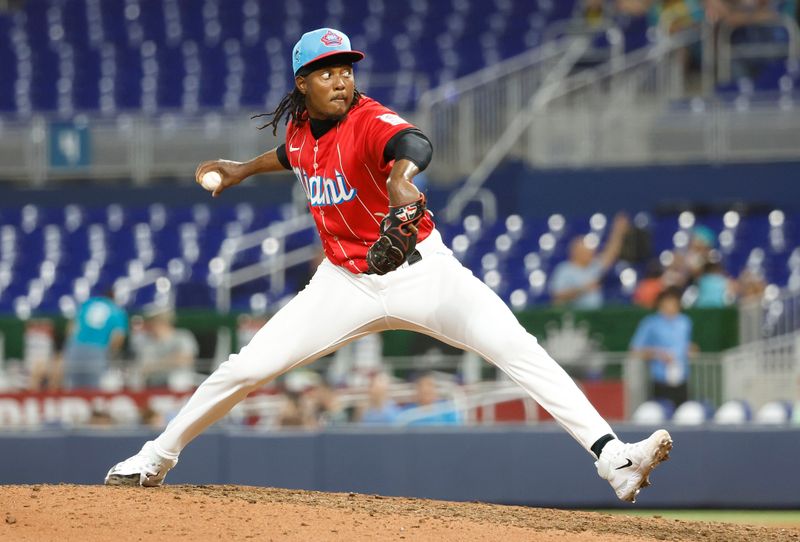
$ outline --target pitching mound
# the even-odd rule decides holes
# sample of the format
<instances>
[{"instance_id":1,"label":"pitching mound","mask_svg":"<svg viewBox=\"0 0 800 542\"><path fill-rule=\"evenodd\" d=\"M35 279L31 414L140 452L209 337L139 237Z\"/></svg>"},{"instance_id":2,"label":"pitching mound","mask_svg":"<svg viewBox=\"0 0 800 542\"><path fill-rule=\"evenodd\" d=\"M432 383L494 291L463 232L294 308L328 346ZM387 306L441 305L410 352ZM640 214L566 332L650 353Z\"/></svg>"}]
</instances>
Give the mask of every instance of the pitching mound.
<instances>
[{"instance_id":1,"label":"pitching mound","mask_svg":"<svg viewBox=\"0 0 800 542\"><path fill-rule=\"evenodd\" d=\"M616 516L604 514L470 503L460 503L352 494L340 494L235 486L169 486L153 489L64 485L4 486L0 491L0 540L30 541L56 540L60 542L101 540L134 541L151 539L170 540L221 540L342 541L404 540L469 541L599 541L633 542L701 540L707 542L800 541L800 530Z\"/></svg>"}]
</instances>

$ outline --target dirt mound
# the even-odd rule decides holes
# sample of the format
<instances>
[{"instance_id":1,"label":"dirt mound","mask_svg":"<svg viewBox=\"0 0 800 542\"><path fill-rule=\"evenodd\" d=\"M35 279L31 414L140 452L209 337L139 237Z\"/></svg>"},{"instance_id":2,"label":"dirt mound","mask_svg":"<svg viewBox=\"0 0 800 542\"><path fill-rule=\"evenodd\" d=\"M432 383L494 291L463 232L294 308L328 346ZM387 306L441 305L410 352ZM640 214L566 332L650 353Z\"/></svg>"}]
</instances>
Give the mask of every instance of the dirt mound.
<instances>
[{"instance_id":1,"label":"dirt mound","mask_svg":"<svg viewBox=\"0 0 800 542\"><path fill-rule=\"evenodd\" d=\"M0 489L0 540L56 540L60 542L101 540L136 541L156 537L167 540L226 540L335 541L400 540L482 541L486 540L521 541L606 541L633 542L701 540L707 542L747 542L760 540L800 542L800 529L776 529L728 524L642 518L582 512L470 503L461 503L352 494L339 494L237 486L169 486L153 489L64 485L5 486Z\"/></svg>"}]
</instances>

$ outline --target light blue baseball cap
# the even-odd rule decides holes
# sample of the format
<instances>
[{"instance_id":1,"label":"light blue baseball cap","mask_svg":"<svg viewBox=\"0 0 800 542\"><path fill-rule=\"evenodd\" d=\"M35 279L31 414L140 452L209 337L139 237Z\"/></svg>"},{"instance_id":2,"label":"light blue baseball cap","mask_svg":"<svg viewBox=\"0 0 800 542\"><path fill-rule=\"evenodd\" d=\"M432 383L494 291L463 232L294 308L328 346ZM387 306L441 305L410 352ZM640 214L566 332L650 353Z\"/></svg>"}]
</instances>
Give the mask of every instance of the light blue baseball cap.
<instances>
[{"instance_id":1,"label":"light blue baseball cap","mask_svg":"<svg viewBox=\"0 0 800 542\"><path fill-rule=\"evenodd\" d=\"M346 62L354 63L359 61L365 57L364 53L352 50L348 36L339 30L328 28L321 28L305 33L293 48L292 59L293 73L297 76L299 69L319 60L336 55L346 56Z\"/></svg>"}]
</instances>

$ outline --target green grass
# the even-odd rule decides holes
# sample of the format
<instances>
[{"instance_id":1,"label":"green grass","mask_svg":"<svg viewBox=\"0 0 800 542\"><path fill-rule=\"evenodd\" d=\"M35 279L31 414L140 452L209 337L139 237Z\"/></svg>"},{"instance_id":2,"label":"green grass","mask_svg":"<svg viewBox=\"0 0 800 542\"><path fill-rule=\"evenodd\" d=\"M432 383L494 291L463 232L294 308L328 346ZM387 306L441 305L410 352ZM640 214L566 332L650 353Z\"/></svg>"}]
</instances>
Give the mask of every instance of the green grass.
<instances>
[{"instance_id":1,"label":"green grass","mask_svg":"<svg viewBox=\"0 0 800 542\"><path fill-rule=\"evenodd\" d=\"M613 509L611 510L594 510L604 513L642 517L653 517L658 516L669 519L677 519L689 521L701 521L724 522L767 526L800 527L800 510L625 510Z\"/></svg>"}]
</instances>

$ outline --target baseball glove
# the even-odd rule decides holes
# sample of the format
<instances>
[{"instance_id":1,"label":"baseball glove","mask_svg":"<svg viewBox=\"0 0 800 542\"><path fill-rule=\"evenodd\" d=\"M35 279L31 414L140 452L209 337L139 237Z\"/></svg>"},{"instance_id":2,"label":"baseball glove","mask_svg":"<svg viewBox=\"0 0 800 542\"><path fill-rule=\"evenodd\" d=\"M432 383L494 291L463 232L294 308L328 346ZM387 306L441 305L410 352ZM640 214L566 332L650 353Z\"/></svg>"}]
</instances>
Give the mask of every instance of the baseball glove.
<instances>
[{"instance_id":1,"label":"baseball glove","mask_svg":"<svg viewBox=\"0 0 800 542\"><path fill-rule=\"evenodd\" d=\"M370 273L374 274L383 275L396 269L403 264L415 249L417 238L417 225L425 215L426 209L425 197L421 194L419 199L412 203L395 207L390 206L388 213L381 222L379 239L369 248L367 255L367 261Z\"/></svg>"}]
</instances>

